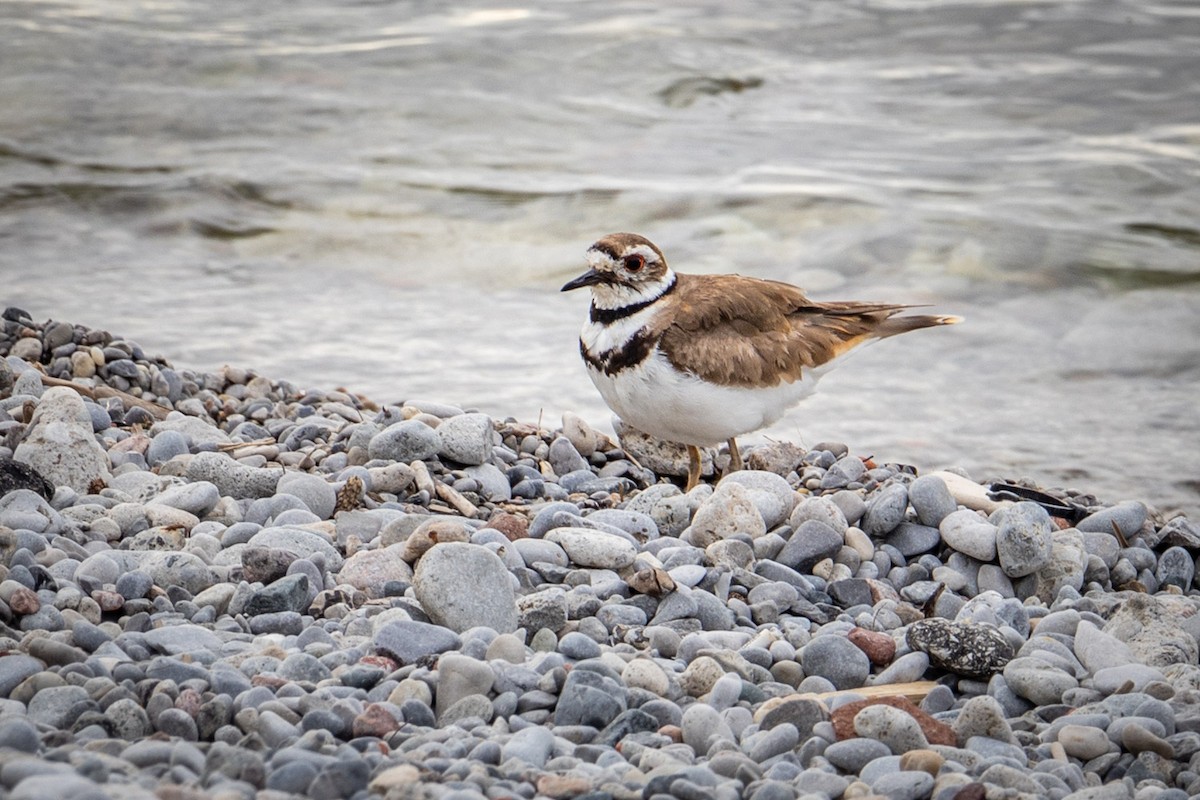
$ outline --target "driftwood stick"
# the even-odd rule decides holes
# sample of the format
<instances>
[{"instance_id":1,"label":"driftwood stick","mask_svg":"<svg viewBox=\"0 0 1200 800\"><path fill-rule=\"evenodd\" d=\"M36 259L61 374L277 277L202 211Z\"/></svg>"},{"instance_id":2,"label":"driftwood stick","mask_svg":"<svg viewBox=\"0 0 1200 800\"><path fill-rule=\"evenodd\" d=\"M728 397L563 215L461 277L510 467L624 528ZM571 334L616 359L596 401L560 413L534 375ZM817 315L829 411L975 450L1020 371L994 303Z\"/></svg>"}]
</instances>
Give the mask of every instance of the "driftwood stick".
<instances>
[{"instance_id":1,"label":"driftwood stick","mask_svg":"<svg viewBox=\"0 0 1200 800\"><path fill-rule=\"evenodd\" d=\"M113 397L119 398L126 411L133 407L138 407L146 411L159 420L164 419L171 410L108 386L98 386L93 389L67 380L52 377L42 373L41 380L44 386L67 387L92 400L98 400Z\"/></svg>"},{"instance_id":2,"label":"driftwood stick","mask_svg":"<svg viewBox=\"0 0 1200 800\"><path fill-rule=\"evenodd\" d=\"M754 719L759 722L771 710L786 702L797 699L810 699L824 702L842 695L855 695L870 699L896 696L903 697L917 704L938 685L935 681L922 680L913 682L862 687L853 689L818 693L797 693L769 699L755 712Z\"/></svg>"}]
</instances>

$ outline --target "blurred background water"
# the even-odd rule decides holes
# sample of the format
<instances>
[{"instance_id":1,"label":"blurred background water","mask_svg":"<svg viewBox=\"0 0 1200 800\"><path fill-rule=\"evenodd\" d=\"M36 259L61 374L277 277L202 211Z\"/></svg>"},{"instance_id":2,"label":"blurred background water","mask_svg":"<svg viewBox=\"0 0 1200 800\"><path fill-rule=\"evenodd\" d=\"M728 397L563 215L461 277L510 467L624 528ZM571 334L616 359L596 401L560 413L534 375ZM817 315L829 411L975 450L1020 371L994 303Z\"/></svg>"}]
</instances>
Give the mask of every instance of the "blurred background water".
<instances>
[{"instance_id":1,"label":"blurred background water","mask_svg":"<svg viewBox=\"0 0 1200 800\"><path fill-rule=\"evenodd\" d=\"M0 0L0 299L33 314L112 330L183 367L211 370L227 362L310 387L345 386L382 402L428 397L554 426L568 409L607 429L609 416L578 362L575 339L587 298L556 291L583 268L582 251L604 232L629 229L653 238L679 270L746 274L797 282L817 298L918 302L967 317L967 324L877 344L825 379L819 392L763 435L810 444L840 438L857 452L931 468L960 464L979 479L1029 477L1049 486L1091 490L1108 502L1144 498L1166 509L1200 510L1200 225L1200 7L1189 0L962 0L750 0L732 3L538 0L529 3L132 0Z\"/></svg>"}]
</instances>

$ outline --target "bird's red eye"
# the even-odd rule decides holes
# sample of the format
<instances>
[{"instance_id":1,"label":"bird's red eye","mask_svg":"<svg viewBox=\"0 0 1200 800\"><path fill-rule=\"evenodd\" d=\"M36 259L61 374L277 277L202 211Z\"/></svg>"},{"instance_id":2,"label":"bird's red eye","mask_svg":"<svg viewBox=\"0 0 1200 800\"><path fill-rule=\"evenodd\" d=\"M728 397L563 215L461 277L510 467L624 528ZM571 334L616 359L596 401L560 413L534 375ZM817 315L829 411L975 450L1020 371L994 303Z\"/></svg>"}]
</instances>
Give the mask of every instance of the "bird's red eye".
<instances>
[{"instance_id":1,"label":"bird's red eye","mask_svg":"<svg viewBox=\"0 0 1200 800\"><path fill-rule=\"evenodd\" d=\"M625 258L624 263L625 268L630 272L635 273L640 271L645 265L645 258L638 254L633 254Z\"/></svg>"}]
</instances>

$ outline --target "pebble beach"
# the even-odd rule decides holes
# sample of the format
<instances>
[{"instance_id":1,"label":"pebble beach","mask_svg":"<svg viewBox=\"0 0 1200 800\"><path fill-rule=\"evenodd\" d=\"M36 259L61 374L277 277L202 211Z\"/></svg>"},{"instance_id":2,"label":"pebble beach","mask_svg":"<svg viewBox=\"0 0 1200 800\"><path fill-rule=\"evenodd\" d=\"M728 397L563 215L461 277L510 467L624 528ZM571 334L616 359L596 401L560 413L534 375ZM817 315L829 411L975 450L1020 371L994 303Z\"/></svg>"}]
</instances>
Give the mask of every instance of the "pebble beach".
<instances>
[{"instance_id":1,"label":"pebble beach","mask_svg":"<svg viewBox=\"0 0 1200 800\"><path fill-rule=\"evenodd\" d=\"M500 419L433 398L382 404L350 391L306 389L239 367L208 374L179 367L116 334L7 308L0 336L0 799L70 800L473 800L510 798L831 800L835 798L1144 800L1200 798L1200 590L1196 581L1200 526L1133 499L1111 499L947 469L930 473L855 452L853 443L762 443L745 450L749 469L721 477L726 455L712 452L701 487L684 494L685 453L618 427L616 440L571 413L556 421Z\"/></svg>"}]
</instances>

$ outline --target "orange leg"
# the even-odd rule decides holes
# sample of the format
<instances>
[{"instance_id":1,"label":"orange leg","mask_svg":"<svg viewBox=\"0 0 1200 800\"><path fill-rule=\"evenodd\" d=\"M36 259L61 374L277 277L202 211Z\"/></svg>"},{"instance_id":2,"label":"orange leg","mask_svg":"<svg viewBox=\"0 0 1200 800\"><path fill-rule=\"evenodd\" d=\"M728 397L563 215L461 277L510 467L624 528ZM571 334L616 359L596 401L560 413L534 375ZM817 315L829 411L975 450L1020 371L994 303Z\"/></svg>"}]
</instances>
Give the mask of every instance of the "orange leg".
<instances>
[{"instance_id":1,"label":"orange leg","mask_svg":"<svg viewBox=\"0 0 1200 800\"><path fill-rule=\"evenodd\" d=\"M689 465L688 478L685 491L690 491L696 487L700 482L701 468L701 455L699 449L691 444L686 446L689 457Z\"/></svg>"},{"instance_id":2,"label":"orange leg","mask_svg":"<svg viewBox=\"0 0 1200 800\"><path fill-rule=\"evenodd\" d=\"M730 464L728 472L735 472L744 469L744 465L734 438L729 438L727 442L731 458Z\"/></svg>"}]
</instances>

